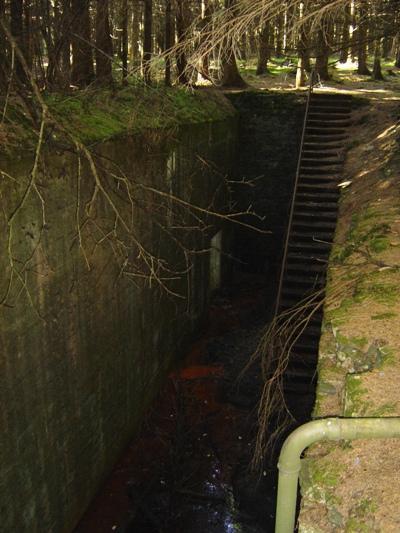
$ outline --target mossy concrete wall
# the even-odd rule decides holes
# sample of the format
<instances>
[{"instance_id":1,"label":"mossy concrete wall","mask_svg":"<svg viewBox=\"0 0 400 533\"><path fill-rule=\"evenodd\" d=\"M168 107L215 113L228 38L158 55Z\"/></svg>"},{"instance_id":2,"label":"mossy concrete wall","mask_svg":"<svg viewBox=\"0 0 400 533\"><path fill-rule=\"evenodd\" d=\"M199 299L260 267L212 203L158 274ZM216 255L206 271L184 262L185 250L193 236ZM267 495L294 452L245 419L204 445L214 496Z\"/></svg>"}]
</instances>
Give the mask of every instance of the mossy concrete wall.
<instances>
[{"instance_id":1,"label":"mossy concrete wall","mask_svg":"<svg viewBox=\"0 0 400 533\"><path fill-rule=\"evenodd\" d=\"M206 249L213 232L193 229L189 238L183 225L199 226L198 212L184 214L181 208L154 193L148 187L172 194L203 207L223 204L224 196L220 172L230 174L236 140L236 122L232 119L222 122L183 127L172 132L156 131L97 146L96 164L102 186L109 193L112 203L99 188L85 156L66 152L52 153L43 158L33 184L29 172L33 161L22 161L2 165L1 226L3 246L0 258L1 279L0 384L0 530L5 532L58 533L71 531L124 447L135 432L145 409L158 390L158 386L202 316L208 299L209 259ZM204 250L190 257L190 271L177 238L190 250ZM128 198L125 180L138 185L129 190L137 195ZM124 231L126 221L132 221L136 233ZM136 236L143 246L142 250L133 243ZM116 215L111 204L117 205L121 218ZM159 286L164 282L169 292Z\"/></svg>"}]
</instances>

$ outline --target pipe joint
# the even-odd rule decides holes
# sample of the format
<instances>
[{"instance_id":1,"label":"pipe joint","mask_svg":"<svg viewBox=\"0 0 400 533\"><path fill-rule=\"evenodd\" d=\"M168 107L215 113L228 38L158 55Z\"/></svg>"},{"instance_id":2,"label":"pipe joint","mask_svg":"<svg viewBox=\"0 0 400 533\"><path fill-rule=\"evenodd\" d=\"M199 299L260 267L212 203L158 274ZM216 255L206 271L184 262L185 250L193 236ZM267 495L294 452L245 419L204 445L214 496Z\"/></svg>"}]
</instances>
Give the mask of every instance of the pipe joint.
<instances>
[{"instance_id":1,"label":"pipe joint","mask_svg":"<svg viewBox=\"0 0 400 533\"><path fill-rule=\"evenodd\" d=\"M385 438L400 438L400 416L391 418L337 418L319 419L305 424L296 429L286 440L282 448L278 464L279 474L276 521L275 533L294 533L297 493L299 473L301 469L301 454L310 445L319 441L330 440L342 440Z\"/></svg>"}]
</instances>

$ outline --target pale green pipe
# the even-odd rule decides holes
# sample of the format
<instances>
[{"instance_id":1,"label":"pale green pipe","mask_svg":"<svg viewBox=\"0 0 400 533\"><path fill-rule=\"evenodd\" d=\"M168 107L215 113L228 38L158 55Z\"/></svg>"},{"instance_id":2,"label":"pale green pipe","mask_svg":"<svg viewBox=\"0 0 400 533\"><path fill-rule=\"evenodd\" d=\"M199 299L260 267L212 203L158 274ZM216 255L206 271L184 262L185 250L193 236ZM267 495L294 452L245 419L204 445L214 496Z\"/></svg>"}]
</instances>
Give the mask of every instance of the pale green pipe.
<instances>
[{"instance_id":1,"label":"pale green pipe","mask_svg":"<svg viewBox=\"0 0 400 533\"><path fill-rule=\"evenodd\" d=\"M275 533L294 533L298 479L301 466L301 454L306 448L317 441L330 440L347 440L381 438L400 438L400 417L397 418L349 418L345 419L333 418L321 419L304 424L295 430L286 440L282 448L278 464L279 474Z\"/></svg>"}]
</instances>

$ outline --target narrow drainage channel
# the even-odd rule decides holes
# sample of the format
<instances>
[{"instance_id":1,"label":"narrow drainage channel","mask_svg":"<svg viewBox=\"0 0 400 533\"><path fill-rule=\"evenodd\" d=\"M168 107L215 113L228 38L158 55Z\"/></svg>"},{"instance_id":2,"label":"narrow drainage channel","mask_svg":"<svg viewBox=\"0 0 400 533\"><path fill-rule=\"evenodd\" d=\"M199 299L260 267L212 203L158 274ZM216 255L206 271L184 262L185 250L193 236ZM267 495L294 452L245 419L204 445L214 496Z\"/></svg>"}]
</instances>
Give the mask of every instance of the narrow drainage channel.
<instances>
[{"instance_id":1,"label":"narrow drainage channel","mask_svg":"<svg viewBox=\"0 0 400 533\"><path fill-rule=\"evenodd\" d=\"M146 420L140 435L128 449L77 529L76 533L116 531L122 533L227 533L232 532L257 533L274 531L274 523L277 473L276 464L281 442L267 459L261 472L252 472L249 467L253 452L257 418L257 404L263 387L259 369L256 365L238 381L238 377L257 345L269 310L265 308L265 276L253 275L217 293L211 306L207 329L190 350L181 369L171 374L155 405ZM291 386L287 396L288 407L292 410L297 425L309 419L313 396Z\"/></svg>"},{"instance_id":2,"label":"narrow drainage channel","mask_svg":"<svg viewBox=\"0 0 400 533\"><path fill-rule=\"evenodd\" d=\"M278 225L275 245L268 248L263 240L263 253L267 251L270 276L254 267L259 264L259 246L254 246L256 260L244 260L251 270L235 272L235 283L217 292L210 310L209 326L189 352L182 367L170 376L139 436L129 448L101 493L77 529L77 533L116 531L127 533L258 533L274 531L277 481L277 461L282 442L293 429L309 420L315 399L315 372L322 315L321 308L297 337L290 350L291 361L283 382L286 407L293 421L276 440L260 472L250 470L257 428L257 406L264 387L259 366L255 365L243 372L274 312L280 266L273 258L281 257L283 234ZM351 98L344 96L317 94L310 98L304 126L302 148L292 206L293 219L287 240L285 268L278 302L280 312L301 304L304 298L318 288L323 291L325 272L334 231L339 193L337 187L342 161L341 153L350 116ZM280 416L270 419L269 433L279 430ZM235 242L247 243L238 252L250 249L248 235L242 234ZM337 131L332 127L338 120L342 129ZM335 159L331 158L334 143ZM325 121L319 123L321 112Z\"/></svg>"}]
</instances>

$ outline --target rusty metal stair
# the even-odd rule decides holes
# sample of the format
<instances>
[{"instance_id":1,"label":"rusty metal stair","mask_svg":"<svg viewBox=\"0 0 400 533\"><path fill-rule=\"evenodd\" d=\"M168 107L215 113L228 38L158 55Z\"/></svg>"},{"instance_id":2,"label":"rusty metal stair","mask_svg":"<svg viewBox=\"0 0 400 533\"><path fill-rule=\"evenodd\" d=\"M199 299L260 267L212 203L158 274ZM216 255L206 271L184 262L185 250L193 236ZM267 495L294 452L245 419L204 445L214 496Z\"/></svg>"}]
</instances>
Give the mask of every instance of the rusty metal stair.
<instances>
[{"instance_id":1,"label":"rusty metal stair","mask_svg":"<svg viewBox=\"0 0 400 533\"><path fill-rule=\"evenodd\" d=\"M306 298L319 291L318 302L323 300L327 265L335 230L340 190L338 186L340 182L344 158L344 150L347 138L347 130L351 123L351 114L352 100L350 96L337 94L317 93L310 92L303 134L302 145L294 194L293 198L283 264L276 308L276 316L301 303ZM288 365L284 378L284 388L291 394L300 394L313 393L315 386L318 349L322 320L322 309L318 309L292 347Z\"/></svg>"}]
</instances>

